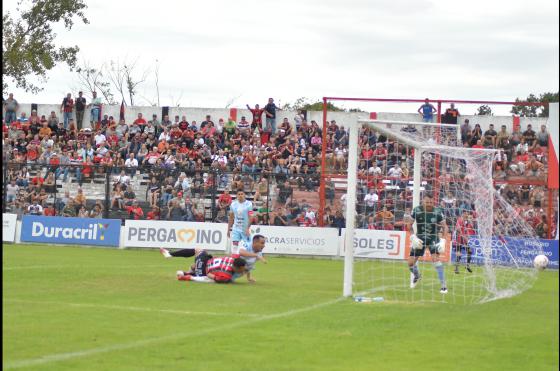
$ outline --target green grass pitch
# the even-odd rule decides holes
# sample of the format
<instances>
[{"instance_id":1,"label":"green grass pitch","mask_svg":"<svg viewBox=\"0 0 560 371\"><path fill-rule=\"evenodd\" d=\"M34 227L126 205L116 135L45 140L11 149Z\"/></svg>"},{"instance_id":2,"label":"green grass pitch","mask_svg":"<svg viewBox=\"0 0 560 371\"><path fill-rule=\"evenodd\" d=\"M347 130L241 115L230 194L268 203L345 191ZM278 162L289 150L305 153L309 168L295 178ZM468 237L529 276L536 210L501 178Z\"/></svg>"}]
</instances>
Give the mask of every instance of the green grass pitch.
<instances>
[{"instance_id":1,"label":"green grass pitch","mask_svg":"<svg viewBox=\"0 0 560 371\"><path fill-rule=\"evenodd\" d=\"M368 303L356 303L349 299L341 299L343 261L270 257L267 265L258 264L255 272L256 284L248 284L244 278L234 285L200 284L175 280L175 271L184 267L193 259L163 259L158 251L3 244L3 369L32 370L375 370L558 370L558 289L558 272L543 271L532 289L518 296L481 305Z\"/></svg>"}]
</instances>

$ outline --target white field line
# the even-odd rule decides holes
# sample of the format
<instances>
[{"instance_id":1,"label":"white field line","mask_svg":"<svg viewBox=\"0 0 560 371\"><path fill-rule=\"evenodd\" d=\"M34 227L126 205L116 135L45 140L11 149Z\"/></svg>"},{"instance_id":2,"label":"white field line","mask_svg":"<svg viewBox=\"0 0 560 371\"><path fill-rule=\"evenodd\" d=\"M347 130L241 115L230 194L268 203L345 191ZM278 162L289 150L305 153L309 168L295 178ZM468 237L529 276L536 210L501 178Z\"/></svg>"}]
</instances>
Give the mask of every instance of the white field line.
<instances>
[{"instance_id":1,"label":"white field line","mask_svg":"<svg viewBox=\"0 0 560 371\"><path fill-rule=\"evenodd\" d=\"M337 299L317 304L310 306L274 314L266 315L251 319L204 329L197 332L182 333L147 339L131 342L111 345L72 352L46 355L38 358L4 362L3 367L4 370L35 366L77 358L91 356L109 352L126 350L170 341L174 341L208 334L217 331L222 331L226 329L232 329L260 322L293 316L299 314L334 304L346 299L342 297Z\"/></svg>"},{"instance_id":2,"label":"white field line","mask_svg":"<svg viewBox=\"0 0 560 371\"><path fill-rule=\"evenodd\" d=\"M24 303L46 305L56 305L81 308L98 308L114 310L134 311L143 312L163 313L168 314L197 315L220 316L234 316L254 318L262 317L262 315L247 313L236 313L214 312L200 312L192 311L174 310L151 308L141 307L125 306L82 303L74 303L51 301L37 301L21 299L4 299L3 303Z\"/></svg>"},{"instance_id":3,"label":"white field line","mask_svg":"<svg viewBox=\"0 0 560 371\"><path fill-rule=\"evenodd\" d=\"M120 265L116 266L107 265L99 266L85 265L81 266L71 265L41 265L19 266L3 266L2 269L4 271L13 270L36 269L54 269L63 268L84 269L88 269L92 268L96 269L101 268L107 268L130 269L138 269L152 267L162 267L162 264L142 265L128 264L130 265Z\"/></svg>"}]
</instances>

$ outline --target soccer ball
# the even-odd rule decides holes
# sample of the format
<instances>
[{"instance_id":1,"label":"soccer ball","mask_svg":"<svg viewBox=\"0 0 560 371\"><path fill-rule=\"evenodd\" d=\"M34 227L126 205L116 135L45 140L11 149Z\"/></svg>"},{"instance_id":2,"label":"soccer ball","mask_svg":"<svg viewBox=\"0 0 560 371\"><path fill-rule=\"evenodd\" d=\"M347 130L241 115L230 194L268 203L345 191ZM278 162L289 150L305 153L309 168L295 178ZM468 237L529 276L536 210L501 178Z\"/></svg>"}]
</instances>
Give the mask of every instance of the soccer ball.
<instances>
[{"instance_id":1,"label":"soccer ball","mask_svg":"<svg viewBox=\"0 0 560 371\"><path fill-rule=\"evenodd\" d=\"M541 270L544 270L547 266L549 262L548 258L544 255L537 255L534 259L534 267Z\"/></svg>"}]
</instances>

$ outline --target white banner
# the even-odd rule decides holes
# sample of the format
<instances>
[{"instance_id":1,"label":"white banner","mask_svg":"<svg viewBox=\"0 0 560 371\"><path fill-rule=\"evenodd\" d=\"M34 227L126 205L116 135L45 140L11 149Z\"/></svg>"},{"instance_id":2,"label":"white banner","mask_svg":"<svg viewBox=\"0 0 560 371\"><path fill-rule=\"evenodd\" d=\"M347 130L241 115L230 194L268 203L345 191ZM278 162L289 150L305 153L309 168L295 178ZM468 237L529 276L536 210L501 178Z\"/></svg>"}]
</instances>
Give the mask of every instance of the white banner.
<instances>
[{"instance_id":1,"label":"white banner","mask_svg":"<svg viewBox=\"0 0 560 371\"><path fill-rule=\"evenodd\" d=\"M266 238L266 245L263 253L302 255L315 255L336 256L338 253L338 228L332 228L290 227L266 226L253 226L251 229L252 235L257 234L263 234Z\"/></svg>"},{"instance_id":2,"label":"white banner","mask_svg":"<svg viewBox=\"0 0 560 371\"><path fill-rule=\"evenodd\" d=\"M214 250L225 251L227 246L227 223L209 223L154 220L147 221L141 220L126 220L125 224L124 247L177 248L200 248L210 250Z\"/></svg>"},{"instance_id":3,"label":"white banner","mask_svg":"<svg viewBox=\"0 0 560 371\"><path fill-rule=\"evenodd\" d=\"M372 230L364 229L355 229L354 244L354 257L381 259L387 259L400 260L405 259L406 232L400 231ZM340 251L340 255L344 257L345 247L343 242ZM344 236L347 230L343 228L341 241L344 241Z\"/></svg>"},{"instance_id":4,"label":"white banner","mask_svg":"<svg viewBox=\"0 0 560 371\"><path fill-rule=\"evenodd\" d=\"M17 215L15 214L3 213L2 222L3 220L3 241L6 242L14 242L15 240L17 217Z\"/></svg>"}]
</instances>

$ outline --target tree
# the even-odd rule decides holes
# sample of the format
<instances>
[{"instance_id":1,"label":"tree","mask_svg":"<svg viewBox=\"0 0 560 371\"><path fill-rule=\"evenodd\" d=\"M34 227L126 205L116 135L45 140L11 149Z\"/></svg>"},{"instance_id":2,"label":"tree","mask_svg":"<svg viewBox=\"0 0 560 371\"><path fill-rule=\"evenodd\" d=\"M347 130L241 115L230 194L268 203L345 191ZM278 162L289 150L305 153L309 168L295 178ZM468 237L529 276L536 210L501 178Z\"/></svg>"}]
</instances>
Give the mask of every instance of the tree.
<instances>
[{"instance_id":1,"label":"tree","mask_svg":"<svg viewBox=\"0 0 560 371\"><path fill-rule=\"evenodd\" d=\"M98 68L93 68L89 62L83 61L81 66L77 66L76 71L77 77L80 89L88 92L91 94L95 91L100 91L108 104L117 104L110 89L110 83L104 77L105 63Z\"/></svg>"},{"instance_id":2,"label":"tree","mask_svg":"<svg viewBox=\"0 0 560 371\"><path fill-rule=\"evenodd\" d=\"M548 104L545 104L537 106L526 106L516 105L512 106L511 113L523 117L548 117ZM526 99L522 100L520 98L516 98L516 102L541 102L546 103L559 101L559 93L546 92L537 96L531 93Z\"/></svg>"},{"instance_id":3,"label":"tree","mask_svg":"<svg viewBox=\"0 0 560 371\"><path fill-rule=\"evenodd\" d=\"M475 115L486 115L491 116L493 115L491 107L487 105L481 105L478 109Z\"/></svg>"},{"instance_id":4,"label":"tree","mask_svg":"<svg viewBox=\"0 0 560 371\"><path fill-rule=\"evenodd\" d=\"M312 102L308 98L304 97L300 97L292 104L288 103L282 106L282 110L292 110L296 111L298 110L319 111L323 111L323 101L319 100ZM327 102L327 111L336 111L345 112L346 110L342 108L335 106L332 102Z\"/></svg>"},{"instance_id":5,"label":"tree","mask_svg":"<svg viewBox=\"0 0 560 371\"><path fill-rule=\"evenodd\" d=\"M115 89L120 93L122 100L126 103L125 93L127 94L132 107L134 104L134 96L138 93L137 86L146 81L149 71L147 68L140 77L136 77L136 65L139 58L137 58L129 63L125 60L122 64L119 60L110 62L110 68L107 69L108 76Z\"/></svg>"},{"instance_id":6,"label":"tree","mask_svg":"<svg viewBox=\"0 0 560 371\"><path fill-rule=\"evenodd\" d=\"M83 13L87 7L84 0L32 0L28 1L20 0L17 6L17 15L13 15L8 12L3 17L3 41L2 58L3 80L2 87L5 92L9 88L8 81L12 82L19 88L35 93L44 89L30 81L33 75L43 83L47 82L47 72L60 63L66 63L72 69L76 66L77 60L78 46L58 47L54 44L57 35L53 32L52 26L63 20L65 29L72 30L75 16L85 24L90 23Z\"/></svg>"}]
</instances>

